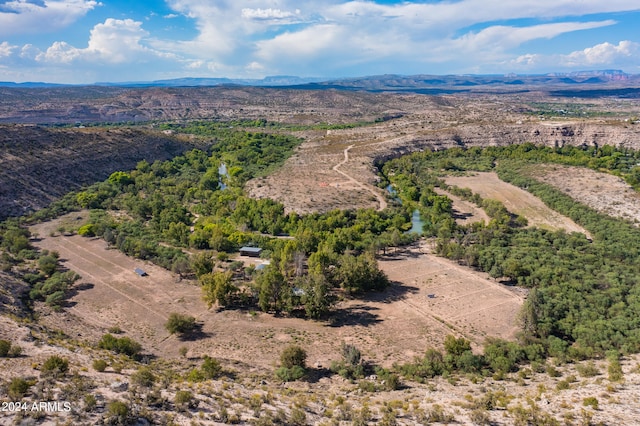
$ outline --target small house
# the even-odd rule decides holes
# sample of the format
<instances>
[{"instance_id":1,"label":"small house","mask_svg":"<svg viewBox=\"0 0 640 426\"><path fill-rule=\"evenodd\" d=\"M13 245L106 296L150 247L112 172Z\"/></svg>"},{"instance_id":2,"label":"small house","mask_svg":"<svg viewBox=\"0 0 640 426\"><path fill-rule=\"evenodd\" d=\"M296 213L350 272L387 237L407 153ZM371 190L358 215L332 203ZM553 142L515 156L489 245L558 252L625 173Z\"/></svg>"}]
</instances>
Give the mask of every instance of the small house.
<instances>
[{"instance_id":1,"label":"small house","mask_svg":"<svg viewBox=\"0 0 640 426\"><path fill-rule=\"evenodd\" d=\"M257 247L245 247L247 246L240 248L240 255L243 256L256 257L260 257L260 255L262 251L262 249Z\"/></svg>"},{"instance_id":2,"label":"small house","mask_svg":"<svg viewBox=\"0 0 640 426\"><path fill-rule=\"evenodd\" d=\"M139 276L144 277L148 275L143 269L139 268L135 268L134 270Z\"/></svg>"}]
</instances>

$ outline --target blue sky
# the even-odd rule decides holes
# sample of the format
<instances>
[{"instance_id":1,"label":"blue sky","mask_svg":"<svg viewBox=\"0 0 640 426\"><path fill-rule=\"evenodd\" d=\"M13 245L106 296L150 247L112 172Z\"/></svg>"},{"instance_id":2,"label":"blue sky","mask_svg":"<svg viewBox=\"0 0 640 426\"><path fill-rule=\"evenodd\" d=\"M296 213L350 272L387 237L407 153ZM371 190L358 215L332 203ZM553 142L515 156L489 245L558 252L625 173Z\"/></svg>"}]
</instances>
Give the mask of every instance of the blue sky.
<instances>
[{"instance_id":1,"label":"blue sky","mask_svg":"<svg viewBox=\"0 0 640 426\"><path fill-rule=\"evenodd\" d=\"M386 74L474 74L539 73L601 69L621 69L629 73L640 73L640 2L636 0L484 0L417 1L267 0L167 0L135 1L113 0L0 0L0 81L40 81L81 84L105 81L144 81L183 77L260 78L271 75L334 78Z\"/></svg>"}]
</instances>

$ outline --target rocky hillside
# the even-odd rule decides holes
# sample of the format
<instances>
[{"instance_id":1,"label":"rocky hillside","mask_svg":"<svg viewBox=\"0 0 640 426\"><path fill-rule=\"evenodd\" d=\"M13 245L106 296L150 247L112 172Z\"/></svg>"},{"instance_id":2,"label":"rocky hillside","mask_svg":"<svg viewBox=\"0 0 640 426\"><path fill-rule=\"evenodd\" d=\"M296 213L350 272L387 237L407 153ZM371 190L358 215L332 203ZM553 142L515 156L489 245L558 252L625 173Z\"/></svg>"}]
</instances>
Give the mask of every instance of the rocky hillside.
<instances>
[{"instance_id":1,"label":"rocky hillside","mask_svg":"<svg viewBox=\"0 0 640 426\"><path fill-rule=\"evenodd\" d=\"M531 142L533 144L560 147L567 145L580 146L598 146L609 145L636 149L640 149L640 124L607 123L587 122L538 122L536 123L503 123L463 124L446 128L441 130L410 134L395 140L382 149L377 159L383 159L427 148L434 149L442 149L457 146L469 147L476 146L498 146Z\"/></svg>"},{"instance_id":2,"label":"rocky hillside","mask_svg":"<svg viewBox=\"0 0 640 426\"><path fill-rule=\"evenodd\" d=\"M0 87L0 123L33 123L144 122L157 120L263 118L276 121L294 121L303 122L311 117L317 121L332 121L339 117L348 122L370 120L410 108L415 102L412 95L395 97L382 94L358 93L330 90L317 90L313 91L243 87L161 88L129 88L105 87L33 89Z\"/></svg>"},{"instance_id":3,"label":"rocky hillside","mask_svg":"<svg viewBox=\"0 0 640 426\"><path fill-rule=\"evenodd\" d=\"M34 126L0 126L0 219L23 214L43 207L55 199L70 191L106 178L115 170L128 170L134 168L138 162L144 159L150 162L171 158L185 150L195 147L192 142L178 140L172 136L140 130L120 128L116 129L53 129Z\"/></svg>"}]
</instances>

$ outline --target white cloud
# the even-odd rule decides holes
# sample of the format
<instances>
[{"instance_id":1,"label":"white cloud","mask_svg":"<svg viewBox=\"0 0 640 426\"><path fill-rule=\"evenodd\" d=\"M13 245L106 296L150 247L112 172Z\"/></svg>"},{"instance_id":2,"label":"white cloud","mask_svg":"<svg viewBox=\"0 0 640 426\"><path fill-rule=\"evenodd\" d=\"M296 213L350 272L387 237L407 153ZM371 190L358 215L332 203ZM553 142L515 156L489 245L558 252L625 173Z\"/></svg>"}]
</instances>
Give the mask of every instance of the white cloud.
<instances>
[{"instance_id":1,"label":"white cloud","mask_svg":"<svg viewBox=\"0 0 640 426\"><path fill-rule=\"evenodd\" d=\"M63 35L37 47L4 49L10 57L37 58L39 65L56 63L59 68L85 66L88 70L93 62L104 65L147 63L149 73L179 74L200 73L210 76L228 76L247 77L282 73L321 76L376 74L384 72L488 72L532 69L547 61L553 64L587 63L609 57L613 61L634 61L624 55L624 45L594 46L592 51L577 50L574 54L549 56L541 53L558 51L565 40L560 35L609 26L614 32L616 23L606 16L595 22L594 15L620 11L620 20L626 19L622 12L640 10L637 0L517 0L489 0L405 1L391 4L368 0L165 0L171 9L164 19L182 17L179 24L190 23L197 34L181 40L161 38L169 32L147 33L155 22L144 25L131 19L110 19L94 26L85 48ZM72 22L100 3L88 0L11 0L0 5L0 37L10 27L58 29L63 22ZM528 41L558 37L557 41L513 60L515 54ZM564 48L565 53L577 49L574 38L572 47ZM17 44L15 38L5 37L10 43ZM61 4L69 9L62 13ZM3 59L3 64L10 63L10 59ZM21 13L7 12L11 8Z\"/></svg>"},{"instance_id":2,"label":"white cloud","mask_svg":"<svg viewBox=\"0 0 640 426\"><path fill-rule=\"evenodd\" d=\"M151 42L154 48L179 52L183 56L224 64L238 75L253 70L249 63L260 62L265 73L336 73L341 67L367 63L414 63L414 68L436 63L462 62L461 55L467 61L506 61L509 51L530 40L553 37L575 31L591 29L614 24L610 19L597 22L569 22L537 23L529 26L513 21L518 19L579 21L575 17L591 14L640 9L636 0L582 0L579 7L571 0L540 1L468 0L427 3L404 2L393 4L381 4L374 1L309 0L167 0L168 4L175 12L194 20L198 35L192 39L180 41L156 40ZM487 28L481 27L498 22Z\"/></svg>"},{"instance_id":3,"label":"white cloud","mask_svg":"<svg viewBox=\"0 0 640 426\"><path fill-rule=\"evenodd\" d=\"M550 55L540 54L528 54L522 55L509 62L508 66L520 69L525 71L541 69L549 71L559 67L564 68L575 68L586 69L594 67L614 67L621 68L625 66L633 67L637 68L640 63L640 43L626 40L619 42L617 45L606 42L577 51L566 54L554 54Z\"/></svg>"},{"instance_id":4,"label":"white cloud","mask_svg":"<svg viewBox=\"0 0 640 426\"><path fill-rule=\"evenodd\" d=\"M20 0L11 0L0 4L0 36L15 36L21 34L33 34L51 32L71 25L101 3L91 0L45 0L41 3L37 3Z\"/></svg>"},{"instance_id":5,"label":"white cloud","mask_svg":"<svg viewBox=\"0 0 640 426\"><path fill-rule=\"evenodd\" d=\"M277 60L283 57L299 58L297 60L304 60L319 53L332 49L339 50L347 41L344 27L332 24L323 24L314 26L295 32L286 32L277 36L272 39L258 42L258 56L270 60Z\"/></svg>"},{"instance_id":6,"label":"white cloud","mask_svg":"<svg viewBox=\"0 0 640 426\"><path fill-rule=\"evenodd\" d=\"M65 42L56 42L45 51L35 57L39 62L68 63L78 60L91 61L97 61L103 63L119 64L127 62L139 62L152 57L168 56L167 54L153 50L140 43L149 34L141 28L141 23L130 19L120 20L109 18L103 23L95 25L91 32L87 48L77 48Z\"/></svg>"},{"instance_id":7,"label":"white cloud","mask_svg":"<svg viewBox=\"0 0 640 426\"><path fill-rule=\"evenodd\" d=\"M615 21L608 20L597 22L563 22L559 23L535 25L526 27L496 26L489 27L477 33L468 33L454 41L460 48L473 51L478 49L495 47L501 50L506 50L515 47L532 40L545 38L550 39L565 33L614 25Z\"/></svg>"},{"instance_id":8,"label":"white cloud","mask_svg":"<svg viewBox=\"0 0 640 426\"><path fill-rule=\"evenodd\" d=\"M580 51L573 52L563 57L563 63L568 66L582 66L605 65L623 62L640 57L640 43L625 40L619 42L617 46L606 42L590 47Z\"/></svg>"},{"instance_id":9,"label":"white cloud","mask_svg":"<svg viewBox=\"0 0 640 426\"><path fill-rule=\"evenodd\" d=\"M258 62L254 61L247 65L246 69L251 72L261 71L264 70L264 66Z\"/></svg>"},{"instance_id":10,"label":"white cloud","mask_svg":"<svg viewBox=\"0 0 640 426\"><path fill-rule=\"evenodd\" d=\"M7 42L5 41L0 44L0 58L5 57L11 56L12 55L14 50L15 50L19 47L11 45Z\"/></svg>"},{"instance_id":11,"label":"white cloud","mask_svg":"<svg viewBox=\"0 0 640 426\"><path fill-rule=\"evenodd\" d=\"M261 20L266 20L281 21L288 20L297 16L300 16L300 10L296 8L295 12L290 12L272 8L264 9L256 8L258 9L244 8L241 11L241 16L246 19Z\"/></svg>"}]
</instances>

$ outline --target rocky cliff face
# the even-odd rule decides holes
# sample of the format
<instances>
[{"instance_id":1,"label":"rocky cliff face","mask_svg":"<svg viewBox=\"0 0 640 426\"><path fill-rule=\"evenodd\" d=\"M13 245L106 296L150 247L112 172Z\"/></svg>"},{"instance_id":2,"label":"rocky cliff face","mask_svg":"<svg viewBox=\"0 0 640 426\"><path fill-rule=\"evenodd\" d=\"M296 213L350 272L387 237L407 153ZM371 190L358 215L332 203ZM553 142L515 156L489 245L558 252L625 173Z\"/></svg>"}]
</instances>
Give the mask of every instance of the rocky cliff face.
<instances>
[{"instance_id":1,"label":"rocky cliff face","mask_svg":"<svg viewBox=\"0 0 640 426\"><path fill-rule=\"evenodd\" d=\"M193 144L179 140L168 135L152 133L140 130L122 129L51 129L34 126L0 126L0 219L24 214L43 207L68 192L107 178L113 171L133 169L139 161L144 159L150 162L172 158L187 149L193 148Z\"/></svg>"},{"instance_id":2,"label":"rocky cliff face","mask_svg":"<svg viewBox=\"0 0 640 426\"><path fill-rule=\"evenodd\" d=\"M380 162L390 158L425 149L444 149L453 147L498 146L527 143L557 147L568 145L577 146L596 146L609 145L627 148L640 149L640 124L566 122L546 123L542 122L533 124L489 124L475 125L464 124L415 136L408 135L400 140L393 141L374 155L375 161Z\"/></svg>"}]
</instances>

